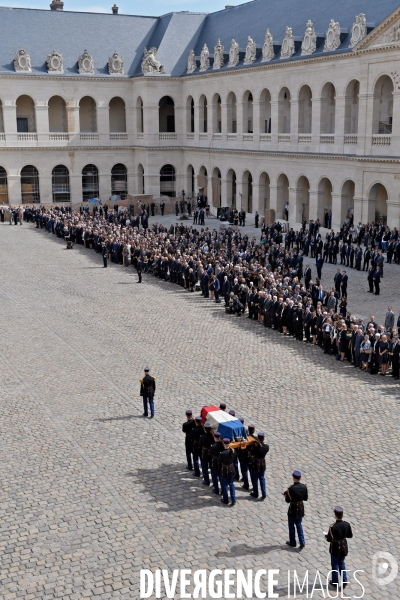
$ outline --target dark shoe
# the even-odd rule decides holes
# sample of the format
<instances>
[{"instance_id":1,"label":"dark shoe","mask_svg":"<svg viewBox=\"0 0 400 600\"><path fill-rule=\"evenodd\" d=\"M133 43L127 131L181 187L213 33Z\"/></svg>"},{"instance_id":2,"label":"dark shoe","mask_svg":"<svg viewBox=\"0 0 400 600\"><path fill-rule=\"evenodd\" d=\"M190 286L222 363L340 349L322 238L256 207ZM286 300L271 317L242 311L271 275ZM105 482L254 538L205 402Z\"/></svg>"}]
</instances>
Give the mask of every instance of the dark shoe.
<instances>
[{"instance_id":1,"label":"dark shoe","mask_svg":"<svg viewBox=\"0 0 400 600\"><path fill-rule=\"evenodd\" d=\"M213 493L219 495L219 491L218 491L214 489L213 490L212 489Z\"/></svg>"},{"instance_id":2,"label":"dark shoe","mask_svg":"<svg viewBox=\"0 0 400 600\"><path fill-rule=\"evenodd\" d=\"M305 545L300 545L300 549L301 549L305 548Z\"/></svg>"},{"instance_id":3,"label":"dark shoe","mask_svg":"<svg viewBox=\"0 0 400 600\"><path fill-rule=\"evenodd\" d=\"M243 488L242 489L248 490L251 488L249 486L243 485L239 487Z\"/></svg>"},{"instance_id":4,"label":"dark shoe","mask_svg":"<svg viewBox=\"0 0 400 600\"><path fill-rule=\"evenodd\" d=\"M186 467L186 470L192 471L193 469L193 467Z\"/></svg>"},{"instance_id":5,"label":"dark shoe","mask_svg":"<svg viewBox=\"0 0 400 600\"><path fill-rule=\"evenodd\" d=\"M231 506L235 506L236 502L237 501L232 501L231 504Z\"/></svg>"},{"instance_id":6,"label":"dark shoe","mask_svg":"<svg viewBox=\"0 0 400 600\"><path fill-rule=\"evenodd\" d=\"M206 481L203 481L203 485L210 486L210 484L205 482Z\"/></svg>"},{"instance_id":7,"label":"dark shoe","mask_svg":"<svg viewBox=\"0 0 400 600\"><path fill-rule=\"evenodd\" d=\"M144 413L143 414L142 416L144 417L148 417L148 414Z\"/></svg>"},{"instance_id":8,"label":"dark shoe","mask_svg":"<svg viewBox=\"0 0 400 600\"><path fill-rule=\"evenodd\" d=\"M199 474L193 473L193 476L197 477L201 477L201 475Z\"/></svg>"},{"instance_id":9,"label":"dark shoe","mask_svg":"<svg viewBox=\"0 0 400 600\"><path fill-rule=\"evenodd\" d=\"M286 544L287 545L292 547L296 547L296 544L294 544L294 545L289 542L291 541L287 541Z\"/></svg>"},{"instance_id":10,"label":"dark shoe","mask_svg":"<svg viewBox=\"0 0 400 600\"><path fill-rule=\"evenodd\" d=\"M346 582L344 582L342 586L342 589L345 589L347 587L348 583Z\"/></svg>"},{"instance_id":11,"label":"dark shoe","mask_svg":"<svg viewBox=\"0 0 400 600\"><path fill-rule=\"evenodd\" d=\"M150 419L154 418L154 415L152 415L151 414Z\"/></svg>"},{"instance_id":12,"label":"dark shoe","mask_svg":"<svg viewBox=\"0 0 400 600\"><path fill-rule=\"evenodd\" d=\"M221 499L221 503L222 503L226 505L229 503L225 502L223 498Z\"/></svg>"},{"instance_id":13,"label":"dark shoe","mask_svg":"<svg viewBox=\"0 0 400 600\"><path fill-rule=\"evenodd\" d=\"M258 498L258 494L257 496L254 492L251 492L250 495L255 498Z\"/></svg>"},{"instance_id":14,"label":"dark shoe","mask_svg":"<svg viewBox=\"0 0 400 600\"><path fill-rule=\"evenodd\" d=\"M265 500L267 497L268 496L262 496L261 500Z\"/></svg>"}]
</instances>

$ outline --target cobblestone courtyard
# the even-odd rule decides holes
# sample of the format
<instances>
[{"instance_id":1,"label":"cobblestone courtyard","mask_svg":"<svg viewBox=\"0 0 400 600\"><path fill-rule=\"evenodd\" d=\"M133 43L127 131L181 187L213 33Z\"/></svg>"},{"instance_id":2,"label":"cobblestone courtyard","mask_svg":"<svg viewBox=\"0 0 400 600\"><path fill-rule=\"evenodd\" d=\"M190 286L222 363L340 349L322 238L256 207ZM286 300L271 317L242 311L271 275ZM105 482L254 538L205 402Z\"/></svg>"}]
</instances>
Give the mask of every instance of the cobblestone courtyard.
<instances>
[{"instance_id":1,"label":"cobblestone courtyard","mask_svg":"<svg viewBox=\"0 0 400 600\"><path fill-rule=\"evenodd\" d=\"M144 275L144 284L137 285L134 270L112 265L105 271L99 255L79 247L68 253L63 242L31 226L15 227L0 225L1 284L0 289L1 324L0 397L1 404L0 519L0 596L3 600L139 598L139 569L280 569L278 593L287 598L287 571L326 575L329 569L328 546L322 534L332 522L332 507L342 505L354 531L346 568L364 570L359 576L367 600L400 597L400 576L388 586L378 586L372 579L372 557L376 551L387 551L400 560L399 495L399 385L387 378L371 377L323 355L321 351L224 313L223 308L168 283ZM181 427L186 409L222 401L265 433L270 450L267 460L267 500L259 503L240 490L235 508L227 507L185 469L185 455ZM367 293L366 274L348 269L350 311L382 321L388 302L399 312L400 265L386 265L380 298ZM286 506L282 496L294 468L300 469L310 490L304 522L307 546L302 552L284 545L287 538ZM157 378L156 419L143 420L138 381L147 362ZM335 267L324 266L322 283L332 283ZM353 582L346 590L347 597L361 597L361 588Z\"/></svg>"}]
</instances>

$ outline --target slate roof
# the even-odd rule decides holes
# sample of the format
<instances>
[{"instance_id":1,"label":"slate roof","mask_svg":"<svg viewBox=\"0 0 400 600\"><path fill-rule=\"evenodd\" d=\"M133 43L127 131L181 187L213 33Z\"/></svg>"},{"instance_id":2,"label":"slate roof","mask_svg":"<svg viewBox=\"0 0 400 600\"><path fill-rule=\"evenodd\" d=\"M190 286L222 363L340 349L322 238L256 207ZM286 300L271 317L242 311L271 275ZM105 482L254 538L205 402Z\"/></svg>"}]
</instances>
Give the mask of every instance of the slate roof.
<instances>
[{"instance_id":1,"label":"slate roof","mask_svg":"<svg viewBox=\"0 0 400 600\"><path fill-rule=\"evenodd\" d=\"M307 20L311 19L318 37L318 48L312 56L322 53L325 35L331 19L340 22L342 45L335 52L348 51L351 29L357 15L361 12L365 13L369 30L379 24L399 6L400 0L339 0L335 2L328 0L255 0L235 7L210 14L201 13L175 12L159 17L61 11L0 7L0 74L15 72L13 62L15 54L19 49L24 49L31 57L32 72L27 77L47 73L46 57L54 50L63 54L65 76L79 76L77 61L80 54L87 49L94 59L95 75L108 77L107 61L115 50L123 57L125 77L141 76L141 64L144 47L155 46L158 50L157 57L164 66L166 75L180 76L186 75L187 59L190 49L194 49L198 58L205 42L208 46L211 55L219 37L227 55L233 38L239 43L241 63L235 68L248 68L242 64L242 54L245 50L248 36L252 37L258 48L256 64L260 61L265 32L268 26L277 46L275 61L279 60L279 47L284 37L286 26L292 27L294 38L300 41L304 35ZM297 42L297 51L289 60L295 60L300 57L301 50Z\"/></svg>"}]
</instances>

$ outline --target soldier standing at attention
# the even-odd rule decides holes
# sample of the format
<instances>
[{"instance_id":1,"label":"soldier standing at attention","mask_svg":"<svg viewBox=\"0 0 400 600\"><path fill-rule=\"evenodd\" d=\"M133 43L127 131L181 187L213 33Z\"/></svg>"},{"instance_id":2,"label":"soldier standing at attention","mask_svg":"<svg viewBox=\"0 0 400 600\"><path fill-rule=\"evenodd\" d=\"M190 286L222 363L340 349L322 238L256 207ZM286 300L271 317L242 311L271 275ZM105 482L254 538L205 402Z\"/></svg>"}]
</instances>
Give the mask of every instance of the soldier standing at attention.
<instances>
[{"instance_id":1,"label":"soldier standing at attention","mask_svg":"<svg viewBox=\"0 0 400 600\"><path fill-rule=\"evenodd\" d=\"M213 485L213 493L219 494L219 456L224 448L222 441L220 439L221 435L220 432L213 432L214 442L211 448L211 474Z\"/></svg>"},{"instance_id":2,"label":"soldier standing at attention","mask_svg":"<svg viewBox=\"0 0 400 600\"><path fill-rule=\"evenodd\" d=\"M214 442L214 439L212 433L212 429L210 423L206 422L204 425L205 434L201 435L199 442L200 448L201 466L204 480L203 484L208 486L210 485L209 470L211 458L211 447Z\"/></svg>"},{"instance_id":3,"label":"soldier standing at attention","mask_svg":"<svg viewBox=\"0 0 400 600\"><path fill-rule=\"evenodd\" d=\"M234 481L235 470L234 465L234 459L235 451L229 445L231 441L228 437L223 439L224 448L219 457L219 464L220 480L223 498L222 497L221 502L227 505L229 503L228 494L228 486L230 491L231 501L231 506L236 505L236 497Z\"/></svg>"},{"instance_id":4,"label":"soldier standing at attention","mask_svg":"<svg viewBox=\"0 0 400 600\"><path fill-rule=\"evenodd\" d=\"M265 476L266 466L265 457L269 450L269 445L264 443L265 436L263 432L259 432L257 441L253 446L251 454L252 456L252 476L253 490L250 495L257 499L259 495L258 490L258 484L260 481L261 492L263 501L267 497Z\"/></svg>"},{"instance_id":5,"label":"soldier standing at attention","mask_svg":"<svg viewBox=\"0 0 400 600\"><path fill-rule=\"evenodd\" d=\"M103 262L104 268L107 268L107 264L108 252L105 242L102 242L102 248L101 246L102 252Z\"/></svg>"},{"instance_id":6,"label":"soldier standing at attention","mask_svg":"<svg viewBox=\"0 0 400 600\"><path fill-rule=\"evenodd\" d=\"M287 503L289 503L288 514L289 540L286 544L296 548L295 527L296 527L299 540L299 544L301 549L305 547L305 542L302 524L302 519L304 516L304 501L308 501L308 494L307 485L300 483L301 476L301 472L296 470L292 473L293 483L283 494Z\"/></svg>"},{"instance_id":7,"label":"soldier standing at attention","mask_svg":"<svg viewBox=\"0 0 400 600\"><path fill-rule=\"evenodd\" d=\"M185 433L185 446L187 462L187 470L193 470L192 457L193 447L191 437L191 431L195 425L195 422L192 416L192 410L186 410L186 416L187 420L183 423L182 428L183 433Z\"/></svg>"},{"instance_id":8,"label":"soldier standing at attention","mask_svg":"<svg viewBox=\"0 0 400 600\"><path fill-rule=\"evenodd\" d=\"M195 418L195 425L192 429L191 433L191 437L193 448L193 459L194 471L193 476L199 477L201 476L200 471L199 465L200 447L200 437L204 432L202 424L202 419L200 415Z\"/></svg>"},{"instance_id":9,"label":"soldier standing at attention","mask_svg":"<svg viewBox=\"0 0 400 600\"><path fill-rule=\"evenodd\" d=\"M247 446L238 450L240 467L242 475L243 484L241 487L246 490L250 490L249 479L249 471L251 479L252 477L251 473L252 469L251 446ZM248 425L248 436L254 436L255 427L254 425Z\"/></svg>"},{"instance_id":10,"label":"soldier standing at attention","mask_svg":"<svg viewBox=\"0 0 400 600\"><path fill-rule=\"evenodd\" d=\"M149 367L146 366L144 369L145 375L140 381L141 386L140 389L140 395L142 396L143 400L144 411L143 416L148 418L148 403L150 406L150 418L154 418L154 396L156 388L156 379L149 374Z\"/></svg>"},{"instance_id":11,"label":"soldier standing at attention","mask_svg":"<svg viewBox=\"0 0 400 600\"><path fill-rule=\"evenodd\" d=\"M345 561L344 560L348 553L347 538L352 538L353 536L352 530L350 524L343 520L343 508L336 506L334 510L335 522L330 526L325 538L330 544L331 565L332 573L332 579L329 583L338 588L339 584L339 577L343 576L343 589L348 585Z\"/></svg>"}]
</instances>

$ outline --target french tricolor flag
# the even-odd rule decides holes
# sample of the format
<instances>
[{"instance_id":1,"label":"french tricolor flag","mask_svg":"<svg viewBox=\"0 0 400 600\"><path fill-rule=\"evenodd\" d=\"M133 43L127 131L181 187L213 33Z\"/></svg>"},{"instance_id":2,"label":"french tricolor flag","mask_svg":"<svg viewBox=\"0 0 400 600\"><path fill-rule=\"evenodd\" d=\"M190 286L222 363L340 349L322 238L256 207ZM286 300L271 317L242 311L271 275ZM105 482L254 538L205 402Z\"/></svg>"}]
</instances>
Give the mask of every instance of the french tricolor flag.
<instances>
[{"instance_id":1,"label":"french tricolor flag","mask_svg":"<svg viewBox=\"0 0 400 600\"><path fill-rule=\"evenodd\" d=\"M247 440L247 432L240 420L215 406L209 405L211 406L204 406L201 411L201 416L204 422L209 422L213 430L220 432L222 438L227 438L234 441L235 437L242 437Z\"/></svg>"}]
</instances>

